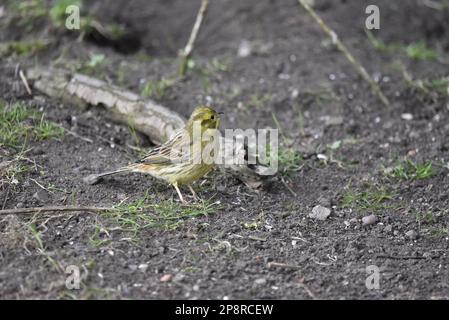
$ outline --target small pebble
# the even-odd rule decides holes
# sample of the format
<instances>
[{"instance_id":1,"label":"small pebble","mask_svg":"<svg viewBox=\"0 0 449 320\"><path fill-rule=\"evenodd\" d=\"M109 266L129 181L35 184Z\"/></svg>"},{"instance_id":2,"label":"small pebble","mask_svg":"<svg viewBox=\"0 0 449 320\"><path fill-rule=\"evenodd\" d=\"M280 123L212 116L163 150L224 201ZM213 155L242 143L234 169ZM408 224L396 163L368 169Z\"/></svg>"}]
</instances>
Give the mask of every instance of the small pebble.
<instances>
[{"instance_id":1,"label":"small pebble","mask_svg":"<svg viewBox=\"0 0 449 320\"><path fill-rule=\"evenodd\" d=\"M144 263L142 265L141 263L138 267L138 269L142 271L142 272L146 272L146 271L148 268L148 264Z\"/></svg>"},{"instance_id":2,"label":"small pebble","mask_svg":"<svg viewBox=\"0 0 449 320\"><path fill-rule=\"evenodd\" d=\"M374 224L378 221L377 217L374 215L368 215L370 216L366 216L362 218L362 225L364 226L368 226Z\"/></svg>"},{"instance_id":3,"label":"small pebble","mask_svg":"<svg viewBox=\"0 0 449 320\"><path fill-rule=\"evenodd\" d=\"M312 210L312 214L311 212L309 215L310 218L323 221L327 219L331 213L331 210L328 208L324 207L320 205L316 205Z\"/></svg>"},{"instance_id":4,"label":"small pebble","mask_svg":"<svg viewBox=\"0 0 449 320\"><path fill-rule=\"evenodd\" d=\"M239 46L237 56L243 58L250 56L252 52L252 48L251 43L247 40L242 40Z\"/></svg>"},{"instance_id":5,"label":"small pebble","mask_svg":"<svg viewBox=\"0 0 449 320\"><path fill-rule=\"evenodd\" d=\"M173 281L178 282L180 282L184 280L185 279L185 275L182 273L177 273L173 279Z\"/></svg>"},{"instance_id":6,"label":"small pebble","mask_svg":"<svg viewBox=\"0 0 449 320\"><path fill-rule=\"evenodd\" d=\"M168 282L172 280L173 276L170 274L167 274L163 275L160 279L161 282Z\"/></svg>"},{"instance_id":7,"label":"small pebble","mask_svg":"<svg viewBox=\"0 0 449 320\"><path fill-rule=\"evenodd\" d=\"M297 98L298 98L299 94L299 90L298 89L294 89L291 93L291 99L293 99L293 100Z\"/></svg>"},{"instance_id":8,"label":"small pebble","mask_svg":"<svg viewBox=\"0 0 449 320\"><path fill-rule=\"evenodd\" d=\"M330 116L332 117L327 117L325 120L325 125L328 126L338 126L343 124L344 122L344 118L341 116Z\"/></svg>"},{"instance_id":9,"label":"small pebble","mask_svg":"<svg viewBox=\"0 0 449 320\"><path fill-rule=\"evenodd\" d=\"M317 158L320 160L327 162L328 161L328 157L326 155L322 154L317 154Z\"/></svg>"},{"instance_id":10,"label":"small pebble","mask_svg":"<svg viewBox=\"0 0 449 320\"><path fill-rule=\"evenodd\" d=\"M411 240L416 240L418 237L418 233L414 230L410 230L405 233L406 237L410 239Z\"/></svg>"},{"instance_id":11,"label":"small pebble","mask_svg":"<svg viewBox=\"0 0 449 320\"><path fill-rule=\"evenodd\" d=\"M410 113L405 113L401 115L401 118L404 120L409 121L413 120L413 115Z\"/></svg>"},{"instance_id":12,"label":"small pebble","mask_svg":"<svg viewBox=\"0 0 449 320\"><path fill-rule=\"evenodd\" d=\"M265 285L267 282L268 281L264 278L260 278L258 279L257 279L253 282L257 285Z\"/></svg>"}]
</instances>

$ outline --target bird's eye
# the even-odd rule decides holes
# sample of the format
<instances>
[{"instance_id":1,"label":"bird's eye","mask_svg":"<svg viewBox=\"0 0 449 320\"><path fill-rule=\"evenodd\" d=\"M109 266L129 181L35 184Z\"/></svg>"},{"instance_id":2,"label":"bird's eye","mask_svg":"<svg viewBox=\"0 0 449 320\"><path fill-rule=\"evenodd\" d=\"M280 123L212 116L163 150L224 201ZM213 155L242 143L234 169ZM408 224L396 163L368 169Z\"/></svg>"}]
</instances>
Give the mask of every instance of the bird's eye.
<instances>
[{"instance_id":1,"label":"bird's eye","mask_svg":"<svg viewBox=\"0 0 449 320\"><path fill-rule=\"evenodd\" d=\"M211 117L211 120L214 120L215 118L215 116L213 114Z\"/></svg>"}]
</instances>

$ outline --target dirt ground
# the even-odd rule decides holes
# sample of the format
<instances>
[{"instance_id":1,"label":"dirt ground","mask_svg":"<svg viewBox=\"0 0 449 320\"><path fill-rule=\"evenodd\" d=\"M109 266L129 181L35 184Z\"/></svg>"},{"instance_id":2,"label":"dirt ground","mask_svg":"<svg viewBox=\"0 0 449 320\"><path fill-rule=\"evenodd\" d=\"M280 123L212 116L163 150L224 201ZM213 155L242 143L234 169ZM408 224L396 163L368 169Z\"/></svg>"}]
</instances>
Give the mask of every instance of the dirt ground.
<instances>
[{"instance_id":1,"label":"dirt ground","mask_svg":"<svg viewBox=\"0 0 449 320\"><path fill-rule=\"evenodd\" d=\"M82 14L88 13L104 24L121 24L126 33L114 42L92 33L79 39L79 33L56 27L44 14L21 20L13 0L0 3L0 41L45 41L44 48L23 54L5 52L0 57L0 97L6 106L20 103L45 115L45 119L67 129L60 138L28 139L24 148L15 149L0 143L0 162L20 163L26 170L1 177L0 208L7 209L46 206L80 205L125 208L117 214L95 214L83 212L0 216L0 298L5 299L103 298L146 299L449 299L448 245L449 241L449 92L422 85L449 76L449 9L428 7L418 0L392 1L316 0L314 7L379 84L392 103L388 108L382 104L343 56L295 0L212 1L201 29L187 76L176 84L164 87L163 81L177 72L176 55L187 41L200 1L186 0L85 1ZM92 75L140 94L147 83L161 85L150 92L153 99L187 117L196 105L207 103L224 112L221 128L279 128L281 132L281 171L260 190L251 190L233 177L218 170L195 185L205 203L180 206L173 188L140 174L114 176L90 187L81 180L88 174L113 169L140 158L134 146L151 148L149 140L128 127L105 120L104 110L89 106L85 109L36 92L28 95L17 73L17 64L22 68L55 64ZM381 29L372 33L380 43L396 45L377 49L365 32L366 5L375 3L380 7ZM72 265L81 269L81 287L77 291L66 288L66 268ZM424 42L439 58L415 56L411 44ZM163 212L176 217L168 223L146 224L146 216ZM370 290L366 285L369 265L379 271L379 288ZM309 216L317 204L331 209L331 215L322 221ZM374 223L363 226L361 218L376 215ZM406 82L400 66L413 78Z\"/></svg>"}]
</instances>

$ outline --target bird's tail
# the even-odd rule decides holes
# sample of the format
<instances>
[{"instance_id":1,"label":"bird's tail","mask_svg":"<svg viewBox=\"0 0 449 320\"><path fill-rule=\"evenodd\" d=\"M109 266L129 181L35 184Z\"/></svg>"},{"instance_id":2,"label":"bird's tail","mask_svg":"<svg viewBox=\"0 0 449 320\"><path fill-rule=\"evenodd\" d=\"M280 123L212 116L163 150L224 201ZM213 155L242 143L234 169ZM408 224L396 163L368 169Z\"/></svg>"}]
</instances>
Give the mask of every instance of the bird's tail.
<instances>
[{"instance_id":1,"label":"bird's tail","mask_svg":"<svg viewBox=\"0 0 449 320\"><path fill-rule=\"evenodd\" d=\"M126 166L128 167L123 167L116 170L102 173L98 174L92 174L83 178L83 181L88 184L92 185L97 183L101 181L101 179L107 176L108 176L120 173L132 171L132 166Z\"/></svg>"}]
</instances>

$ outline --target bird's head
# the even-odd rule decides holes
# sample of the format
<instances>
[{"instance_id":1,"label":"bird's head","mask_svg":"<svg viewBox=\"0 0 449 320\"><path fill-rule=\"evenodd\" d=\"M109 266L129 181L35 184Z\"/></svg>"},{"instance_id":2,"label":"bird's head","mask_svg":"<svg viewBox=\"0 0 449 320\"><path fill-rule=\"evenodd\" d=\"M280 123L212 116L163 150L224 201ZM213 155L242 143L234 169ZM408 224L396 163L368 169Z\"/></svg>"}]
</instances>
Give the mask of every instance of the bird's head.
<instances>
[{"instance_id":1,"label":"bird's head","mask_svg":"<svg viewBox=\"0 0 449 320\"><path fill-rule=\"evenodd\" d=\"M222 113L217 112L210 107L206 106L197 106L191 115L188 122L191 126L195 122L201 125L202 130L213 129L218 129L220 122L219 115Z\"/></svg>"}]
</instances>

